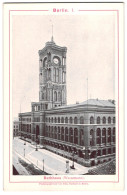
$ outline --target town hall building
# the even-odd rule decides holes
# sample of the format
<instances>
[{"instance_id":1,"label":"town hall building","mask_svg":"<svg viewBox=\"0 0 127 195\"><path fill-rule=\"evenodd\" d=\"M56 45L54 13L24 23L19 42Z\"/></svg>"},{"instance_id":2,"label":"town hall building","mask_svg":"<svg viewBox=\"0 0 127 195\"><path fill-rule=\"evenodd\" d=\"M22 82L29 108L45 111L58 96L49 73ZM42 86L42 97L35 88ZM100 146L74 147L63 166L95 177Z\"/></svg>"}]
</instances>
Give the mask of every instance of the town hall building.
<instances>
[{"instance_id":1,"label":"town hall building","mask_svg":"<svg viewBox=\"0 0 127 195\"><path fill-rule=\"evenodd\" d=\"M19 113L19 134L21 139L25 139L33 144L38 144L40 148L44 148L69 159L73 159L77 162L85 166L92 166L111 160L115 157L115 142L116 138L115 117L115 105L114 101L110 100L89 99L81 103L77 103L72 105L67 105L66 73L66 58L67 48L56 45L52 37L51 41L47 42L44 48L38 52L39 56L39 102L31 102L31 112Z\"/></svg>"}]
</instances>

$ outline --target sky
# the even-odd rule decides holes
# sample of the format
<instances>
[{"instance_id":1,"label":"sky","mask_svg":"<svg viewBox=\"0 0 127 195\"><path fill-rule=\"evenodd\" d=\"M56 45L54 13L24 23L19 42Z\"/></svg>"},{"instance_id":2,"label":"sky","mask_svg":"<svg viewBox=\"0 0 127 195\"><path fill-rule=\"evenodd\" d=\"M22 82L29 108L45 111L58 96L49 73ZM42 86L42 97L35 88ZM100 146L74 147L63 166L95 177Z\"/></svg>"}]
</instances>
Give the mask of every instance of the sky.
<instances>
[{"instance_id":1,"label":"sky","mask_svg":"<svg viewBox=\"0 0 127 195\"><path fill-rule=\"evenodd\" d=\"M74 15L62 15L58 16L52 15L47 16L41 15L31 15L27 16L19 15L12 16L12 113L13 118L18 116L19 111L24 112L31 111L31 102L39 102L39 58L38 51L44 47L46 42L51 40L52 32L52 23L53 25L53 35L55 43L60 46L66 46L67 48L67 104L74 104L76 101L81 102L87 100L87 77L88 79L88 98L109 99L115 99L115 28L115 16L110 13L110 15L106 14L100 16L96 14Z\"/></svg>"}]
</instances>

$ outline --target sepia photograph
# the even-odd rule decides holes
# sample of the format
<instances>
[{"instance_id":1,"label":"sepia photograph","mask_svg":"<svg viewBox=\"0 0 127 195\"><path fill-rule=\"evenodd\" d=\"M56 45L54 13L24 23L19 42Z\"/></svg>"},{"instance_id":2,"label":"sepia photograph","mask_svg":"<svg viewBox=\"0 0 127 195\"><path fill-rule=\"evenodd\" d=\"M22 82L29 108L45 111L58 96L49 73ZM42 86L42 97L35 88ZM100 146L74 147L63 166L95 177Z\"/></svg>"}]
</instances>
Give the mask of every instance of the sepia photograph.
<instances>
[{"instance_id":1,"label":"sepia photograph","mask_svg":"<svg viewBox=\"0 0 127 195\"><path fill-rule=\"evenodd\" d=\"M13 122L13 161L14 173L25 174L104 174L115 174L115 138L116 133L115 122L115 37L115 14L105 14L99 13L92 15L88 13L87 15L75 16L12 16L12 68L13 80L12 84L13 94L13 105L12 109L14 116L19 118Z\"/></svg>"},{"instance_id":2,"label":"sepia photograph","mask_svg":"<svg viewBox=\"0 0 127 195\"><path fill-rule=\"evenodd\" d=\"M27 178L36 178L33 176L43 176L43 180L49 181L53 180L70 179L77 179L90 178L94 175L104 177L106 182L109 175L109 181L115 182L119 172L119 71L119 11L115 9L90 9L79 3L79 7L73 4L57 4L41 4L40 8L26 9L9 9L9 61L9 102L11 106L9 106L9 145L9 171L10 169L9 177L14 179L22 177L28 182Z\"/></svg>"}]
</instances>

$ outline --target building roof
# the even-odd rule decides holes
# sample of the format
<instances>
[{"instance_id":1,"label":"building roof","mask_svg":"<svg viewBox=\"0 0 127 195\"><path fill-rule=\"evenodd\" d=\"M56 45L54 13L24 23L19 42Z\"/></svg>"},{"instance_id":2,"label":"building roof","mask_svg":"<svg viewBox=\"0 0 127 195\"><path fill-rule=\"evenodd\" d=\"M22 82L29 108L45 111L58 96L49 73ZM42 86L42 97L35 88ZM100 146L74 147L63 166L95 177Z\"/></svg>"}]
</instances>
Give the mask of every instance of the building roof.
<instances>
[{"instance_id":1,"label":"building roof","mask_svg":"<svg viewBox=\"0 0 127 195\"><path fill-rule=\"evenodd\" d=\"M88 100L83 102L82 104L85 104L99 106L103 106L106 107L104 106L111 107L115 107L115 106L111 101L107 100L91 99Z\"/></svg>"},{"instance_id":2,"label":"building roof","mask_svg":"<svg viewBox=\"0 0 127 195\"><path fill-rule=\"evenodd\" d=\"M88 99L90 100L87 100L81 103L67 105L65 106L55 107L55 109L62 108L75 107L84 106L88 106L86 105L91 106L95 106L104 107L108 107L115 108L115 103L114 105L111 101L107 100L92 99Z\"/></svg>"}]
</instances>

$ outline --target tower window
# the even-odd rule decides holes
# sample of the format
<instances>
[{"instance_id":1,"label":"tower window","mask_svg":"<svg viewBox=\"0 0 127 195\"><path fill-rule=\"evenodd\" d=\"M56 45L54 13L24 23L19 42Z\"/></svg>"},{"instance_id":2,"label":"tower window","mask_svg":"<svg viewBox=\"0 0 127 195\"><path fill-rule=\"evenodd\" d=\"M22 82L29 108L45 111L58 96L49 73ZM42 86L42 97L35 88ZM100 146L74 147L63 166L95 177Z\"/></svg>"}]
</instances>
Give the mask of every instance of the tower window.
<instances>
[{"instance_id":1,"label":"tower window","mask_svg":"<svg viewBox=\"0 0 127 195\"><path fill-rule=\"evenodd\" d=\"M57 101L57 92L55 90L54 95L54 100Z\"/></svg>"},{"instance_id":2,"label":"tower window","mask_svg":"<svg viewBox=\"0 0 127 195\"><path fill-rule=\"evenodd\" d=\"M65 82L65 72L63 72L63 82Z\"/></svg>"},{"instance_id":3,"label":"tower window","mask_svg":"<svg viewBox=\"0 0 127 195\"><path fill-rule=\"evenodd\" d=\"M58 92L58 101L61 101L61 94L62 93Z\"/></svg>"},{"instance_id":4,"label":"tower window","mask_svg":"<svg viewBox=\"0 0 127 195\"><path fill-rule=\"evenodd\" d=\"M51 71L50 67L47 71L47 79L50 80L51 78Z\"/></svg>"},{"instance_id":5,"label":"tower window","mask_svg":"<svg viewBox=\"0 0 127 195\"><path fill-rule=\"evenodd\" d=\"M56 82L56 68L54 68L53 71L53 81Z\"/></svg>"},{"instance_id":6,"label":"tower window","mask_svg":"<svg viewBox=\"0 0 127 195\"><path fill-rule=\"evenodd\" d=\"M58 68L54 70L56 70L56 82L59 82L59 69Z\"/></svg>"},{"instance_id":7,"label":"tower window","mask_svg":"<svg viewBox=\"0 0 127 195\"><path fill-rule=\"evenodd\" d=\"M65 57L63 57L63 65L65 65Z\"/></svg>"},{"instance_id":8,"label":"tower window","mask_svg":"<svg viewBox=\"0 0 127 195\"><path fill-rule=\"evenodd\" d=\"M44 93L42 93L42 101L44 98Z\"/></svg>"},{"instance_id":9,"label":"tower window","mask_svg":"<svg viewBox=\"0 0 127 195\"><path fill-rule=\"evenodd\" d=\"M43 67L47 66L47 57L45 57L43 61Z\"/></svg>"}]
</instances>

